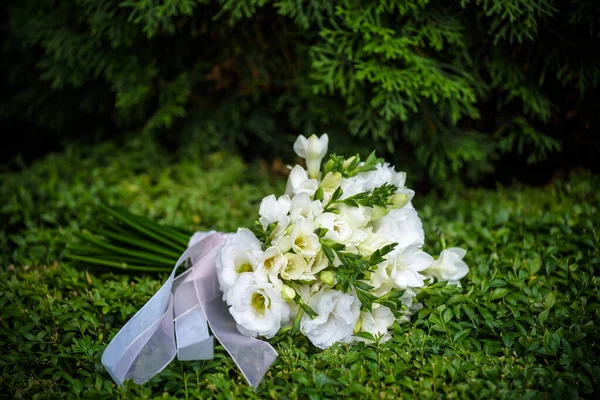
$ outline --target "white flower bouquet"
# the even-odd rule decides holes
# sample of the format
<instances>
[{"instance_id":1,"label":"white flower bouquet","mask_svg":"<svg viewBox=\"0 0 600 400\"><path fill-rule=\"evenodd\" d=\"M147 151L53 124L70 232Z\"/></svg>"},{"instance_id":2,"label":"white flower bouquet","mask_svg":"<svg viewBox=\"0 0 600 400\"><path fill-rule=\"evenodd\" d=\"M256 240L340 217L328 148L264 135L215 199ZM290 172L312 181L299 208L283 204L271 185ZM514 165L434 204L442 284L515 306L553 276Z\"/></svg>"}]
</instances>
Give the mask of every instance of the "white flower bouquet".
<instances>
[{"instance_id":1,"label":"white flower bouquet","mask_svg":"<svg viewBox=\"0 0 600 400\"><path fill-rule=\"evenodd\" d=\"M459 248L445 249L436 260L422 250L424 235L421 221L411 202L415 192L405 186L406 176L371 153L363 162L358 155L347 158L333 154L323 163L327 152L328 135L307 138L300 136L294 144L294 151L305 160L307 169L297 165L291 168L285 195L269 195L262 200L257 219L251 228L240 228L236 233L198 232L191 237L180 229L161 225L121 209L103 206L103 229L89 228L96 235L80 234L89 247L71 247L81 254L69 254L73 260L99 265L148 272L172 271L169 278L151 300L130 319L112 340L103 354L102 363L115 381L121 384L127 379L144 384L177 357L182 360L212 359L214 352L212 333L230 355L250 384L256 388L277 356L276 350L267 342L258 339L288 333L305 335L317 348L325 349L335 343L384 342L390 339L390 329L395 322L407 321L421 306L415 299L419 291L438 280L458 285L469 269L463 260L466 252ZM180 276L176 274L178 268L187 263L188 267Z\"/></svg>"},{"instance_id":2,"label":"white flower bouquet","mask_svg":"<svg viewBox=\"0 0 600 400\"><path fill-rule=\"evenodd\" d=\"M438 279L457 285L469 270L463 259L466 252L459 248L445 249L437 260L422 250L424 235L421 221L411 202L415 192L405 186L406 175L372 154L363 161L357 156L346 158L332 154L325 163L321 164L327 152L328 136L315 137L307 138L300 136L294 144L294 151L306 161L307 170L298 164L291 169L285 194L278 198L271 194L261 201L258 219L250 229L242 228L227 238L217 254L216 267L220 289L241 334L271 338L281 331L302 332L315 346L324 349L337 342L388 340L390 327L397 320L404 321L421 306L413 300L420 289Z\"/></svg>"}]
</instances>

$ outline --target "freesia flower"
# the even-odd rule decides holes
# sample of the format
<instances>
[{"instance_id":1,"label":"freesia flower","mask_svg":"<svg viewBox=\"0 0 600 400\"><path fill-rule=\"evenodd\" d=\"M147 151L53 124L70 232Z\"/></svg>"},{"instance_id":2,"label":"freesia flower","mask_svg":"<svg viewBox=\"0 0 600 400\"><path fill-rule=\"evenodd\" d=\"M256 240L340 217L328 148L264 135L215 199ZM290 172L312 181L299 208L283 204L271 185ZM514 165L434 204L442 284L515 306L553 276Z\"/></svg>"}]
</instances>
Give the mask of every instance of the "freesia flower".
<instances>
[{"instance_id":1,"label":"freesia flower","mask_svg":"<svg viewBox=\"0 0 600 400\"><path fill-rule=\"evenodd\" d=\"M287 216L291 205L291 199L286 195L281 196L278 200L274 195L270 195L262 199L259 210L259 221L265 230L269 224L278 222Z\"/></svg>"},{"instance_id":2,"label":"freesia flower","mask_svg":"<svg viewBox=\"0 0 600 400\"><path fill-rule=\"evenodd\" d=\"M342 194L341 199L345 199L352 196L365 191L364 185L365 183L363 178L360 173L354 176L349 178L343 178L340 184L342 190Z\"/></svg>"},{"instance_id":3,"label":"freesia flower","mask_svg":"<svg viewBox=\"0 0 600 400\"><path fill-rule=\"evenodd\" d=\"M433 261L433 257L423 251L418 250L418 246L414 245L402 250L395 250L388 254L387 260L379 265L378 268L371 278L371 284L377 288L374 292L378 295L382 295L388 292L391 288L400 289L405 289L409 287L423 287L425 277L419 273L432 265Z\"/></svg>"},{"instance_id":4,"label":"freesia flower","mask_svg":"<svg viewBox=\"0 0 600 400\"><path fill-rule=\"evenodd\" d=\"M291 253L287 253L283 256L286 260L286 264L281 271L281 278L288 280L308 280L306 281L317 279L310 272L309 266L305 258L298 254Z\"/></svg>"},{"instance_id":5,"label":"freesia flower","mask_svg":"<svg viewBox=\"0 0 600 400\"><path fill-rule=\"evenodd\" d=\"M316 256L312 258L309 262L308 267L310 271L312 274L316 274L328 267L329 263L329 261L322 251L319 251Z\"/></svg>"},{"instance_id":6,"label":"freesia flower","mask_svg":"<svg viewBox=\"0 0 600 400\"><path fill-rule=\"evenodd\" d=\"M292 244L292 248L296 254L298 254L310 258L314 257L320 249L319 237L314 232L314 225L309 219L299 219L296 223L291 234Z\"/></svg>"},{"instance_id":7,"label":"freesia flower","mask_svg":"<svg viewBox=\"0 0 600 400\"><path fill-rule=\"evenodd\" d=\"M423 308L423 304L415 301L417 295L415 291L416 289L407 288L404 292L401 298L400 297L402 304L407 308L403 312L404 315L399 319L399 322L406 322L410 321L410 317Z\"/></svg>"},{"instance_id":8,"label":"freesia flower","mask_svg":"<svg viewBox=\"0 0 600 400\"><path fill-rule=\"evenodd\" d=\"M391 310L387 307L377 304L373 304L372 311L361 312L360 321L360 332L366 332L371 333L374 337L382 336L380 342L382 343L387 341L392 337L388 332L389 327L394 323L395 318ZM358 338L358 340L368 342L366 339Z\"/></svg>"},{"instance_id":9,"label":"freesia flower","mask_svg":"<svg viewBox=\"0 0 600 400\"><path fill-rule=\"evenodd\" d=\"M342 216L328 212L320 215L314 220L315 226L328 229L324 236L325 239L331 240L337 243L346 243L353 233L352 229Z\"/></svg>"},{"instance_id":10,"label":"freesia flower","mask_svg":"<svg viewBox=\"0 0 600 400\"><path fill-rule=\"evenodd\" d=\"M224 294L224 299L226 299L226 294L242 273L254 271L254 259L251 254L252 250L261 250L261 243L251 231L242 227L234 234L228 235L224 243L217 253L215 260L215 264L220 287Z\"/></svg>"},{"instance_id":11,"label":"freesia flower","mask_svg":"<svg viewBox=\"0 0 600 400\"><path fill-rule=\"evenodd\" d=\"M423 273L440 281L447 281L451 284L459 284L459 280L467 274L469 269L467 265L463 260L463 259L466 254L466 250L457 247L453 247L442 251L438 259L434 261L432 265L423 272Z\"/></svg>"},{"instance_id":12,"label":"freesia flower","mask_svg":"<svg viewBox=\"0 0 600 400\"><path fill-rule=\"evenodd\" d=\"M352 229L365 228L370 221L372 214L372 208L360 206L356 207L341 204L337 206L339 212L339 216L343 218Z\"/></svg>"},{"instance_id":13,"label":"freesia flower","mask_svg":"<svg viewBox=\"0 0 600 400\"><path fill-rule=\"evenodd\" d=\"M312 295L308 303L308 305L318 314L314 319L305 314L302 316L300 330L317 347L324 349L330 346L336 342L346 342L350 341L355 326L360 314L360 303L357 298L352 295L343 293L339 291L331 289L322 289Z\"/></svg>"},{"instance_id":14,"label":"freesia flower","mask_svg":"<svg viewBox=\"0 0 600 400\"><path fill-rule=\"evenodd\" d=\"M282 325L288 322L290 315L290 309L288 305L282 298L279 292L269 282L257 282L253 273L243 273L230 290L228 297L230 300L230 312L237 324L238 330L243 334L247 336L263 336L267 338L272 338L278 332Z\"/></svg>"},{"instance_id":15,"label":"freesia flower","mask_svg":"<svg viewBox=\"0 0 600 400\"><path fill-rule=\"evenodd\" d=\"M283 254L287 253L292 247L292 241L291 236L287 235L286 232L283 231L279 233L271 240L271 245L277 247L278 250Z\"/></svg>"},{"instance_id":16,"label":"freesia flower","mask_svg":"<svg viewBox=\"0 0 600 400\"><path fill-rule=\"evenodd\" d=\"M278 286L280 282L278 278L280 271L287 265L287 260L278 248L273 246L263 252L261 251L253 251L253 255L255 256L254 263L258 276L257 281L263 276L268 278L270 282Z\"/></svg>"},{"instance_id":17,"label":"freesia flower","mask_svg":"<svg viewBox=\"0 0 600 400\"><path fill-rule=\"evenodd\" d=\"M292 168L288 177L285 194L291 197L298 194L302 193L306 193L310 196L314 195L318 188L318 181L315 179L309 179L306 170L299 165L297 165Z\"/></svg>"},{"instance_id":18,"label":"freesia flower","mask_svg":"<svg viewBox=\"0 0 600 400\"><path fill-rule=\"evenodd\" d=\"M382 164L380 163L375 166L375 170L365 172L358 174L364 183L364 190L372 190L385 184L391 184L397 187L401 187L405 185L406 179L406 172L396 172L394 167L388 163Z\"/></svg>"},{"instance_id":19,"label":"freesia flower","mask_svg":"<svg viewBox=\"0 0 600 400\"><path fill-rule=\"evenodd\" d=\"M293 197L291 204L290 213L290 218L294 223L300 217L304 218L313 219L318 216L323 212L323 205L321 201L317 200L311 200L310 196L306 193L299 193Z\"/></svg>"},{"instance_id":20,"label":"freesia flower","mask_svg":"<svg viewBox=\"0 0 600 400\"><path fill-rule=\"evenodd\" d=\"M413 245L423 246L424 242L424 233L421 221L415 209L404 207L403 208L391 210L389 213L378 220L374 224L375 227L374 232L387 238L391 242L398 242L397 248L403 249Z\"/></svg>"},{"instance_id":21,"label":"freesia flower","mask_svg":"<svg viewBox=\"0 0 600 400\"><path fill-rule=\"evenodd\" d=\"M307 138L301 135L297 138L293 148L297 155L305 159L309 175L312 178L317 178L320 171L321 162L327 152L328 142L328 135L324 134L319 138L314 134Z\"/></svg>"},{"instance_id":22,"label":"freesia flower","mask_svg":"<svg viewBox=\"0 0 600 400\"><path fill-rule=\"evenodd\" d=\"M361 241L357 247L358 251L362 254L367 255L371 255L372 253L386 245L390 244L391 242L386 236L378 234L373 232L373 228L369 226L363 230L366 235L363 241Z\"/></svg>"}]
</instances>

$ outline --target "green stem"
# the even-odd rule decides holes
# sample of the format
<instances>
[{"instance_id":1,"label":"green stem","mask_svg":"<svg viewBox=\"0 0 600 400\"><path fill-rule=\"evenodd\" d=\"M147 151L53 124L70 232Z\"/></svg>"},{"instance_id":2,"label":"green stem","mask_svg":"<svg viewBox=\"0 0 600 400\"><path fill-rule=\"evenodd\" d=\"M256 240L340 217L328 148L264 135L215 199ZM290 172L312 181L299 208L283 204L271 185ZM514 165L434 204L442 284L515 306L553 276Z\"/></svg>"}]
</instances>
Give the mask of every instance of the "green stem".
<instances>
[{"instance_id":1,"label":"green stem","mask_svg":"<svg viewBox=\"0 0 600 400\"><path fill-rule=\"evenodd\" d=\"M147 266L143 266L131 265L124 263L110 261L93 258L89 257L79 256L71 254L66 254L66 257L73 260L87 262L87 263L101 265L115 268L123 270L127 270L149 272L169 272L173 269L163 268L158 268Z\"/></svg>"},{"instance_id":2,"label":"green stem","mask_svg":"<svg viewBox=\"0 0 600 400\"><path fill-rule=\"evenodd\" d=\"M156 233L169 238L169 239L181 244L186 248L189 240L189 236L185 236L179 233L174 231L171 227L164 225L159 224L153 221L138 215L132 213L124 209L118 208L117 207L116 211L120 213L124 216L128 218L146 228L151 230Z\"/></svg>"},{"instance_id":3,"label":"green stem","mask_svg":"<svg viewBox=\"0 0 600 400\"><path fill-rule=\"evenodd\" d=\"M97 234L102 235L120 242L128 244L170 257L171 257L175 260L179 259L180 254L165 248L161 247L155 243L150 242L113 232L106 231L101 229L86 227L86 229Z\"/></svg>"},{"instance_id":4,"label":"green stem","mask_svg":"<svg viewBox=\"0 0 600 400\"><path fill-rule=\"evenodd\" d=\"M100 203L100 207L105 211L119 220L142 233L158 241L167 245L173 249L182 252L186 250L187 243L183 246L172 241L151 231L116 211Z\"/></svg>"},{"instance_id":5,"label":"green stem","mask_svg":"<svg viewBox=\"0 0 600 400\"><path fill-rule=\"evenodd\" d=\"M76 235L86 241L103 248L111 251L129 256L133 255L142 259L151 261L155 262L159 262L169 264L174 264L173 260L160 257L154 254L150 254L141 252L135 250L125 249L103 242L92 237L91 236L79 233L76 233Z\"/></svg>"},{"instance_id":6,"label":"green stem","mask_svg":"<svg viewBox=\"0 0 600 400\"><path fill-rule=\"evenodd\" d=\"M112 218L107 215L102 215L101 220L100 218L101 224L101 225L108 229L110 229L115 232L123 234L131 234L131 231L129 231L122 226L117 222L117 220Z\"/></svg>"},{"instance_id":7,"label":"green stem","mask_svg":"<svg viewBox=\"0 0 600 400\"><path fill-rule=\"evenodd\" d=\"M129 257L118 255L111 255L106 253L104 254L99 254L89 255L98 259L117 262L121 262L134 265L145 265L155 267L166 268L170 268L174 267L175 263L171 263L153 262L139 258L133 257Z\"/></svg>"}]
</instances>

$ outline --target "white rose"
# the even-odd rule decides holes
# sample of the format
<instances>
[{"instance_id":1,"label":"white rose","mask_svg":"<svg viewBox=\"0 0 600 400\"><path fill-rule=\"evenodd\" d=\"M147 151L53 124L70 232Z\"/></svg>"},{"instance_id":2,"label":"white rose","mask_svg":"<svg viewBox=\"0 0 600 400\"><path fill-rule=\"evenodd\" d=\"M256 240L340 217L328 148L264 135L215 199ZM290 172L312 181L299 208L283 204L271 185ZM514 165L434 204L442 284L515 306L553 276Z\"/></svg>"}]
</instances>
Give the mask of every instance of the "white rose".
<instances>
[{"instance_id":1,"label":"white rose","mask_svg":"<svg viewBox=\"0 0 600 400\"><path fill-rule=\"evenodd\" d=\"M228 235L224 243L217 253L215 261L215 264L220 287L224 294L224 301L227 298L226 293L231 288L242 273L254 271L252 251L261 249L261 243L249 229L241 228L234 234Z\"/></svg>"},{"instance_id":2,"label":"white rose","mask_svg":"<svg viewBox=\"0 0 600 400\"><path fill-rule=\"evenodd\" d=\"M292 242L292 248L296 254L298 254L310 258L314 257L321 248L318 236L314 232L314 225L310 220L301 218L297 221L292 230L291 236Z\"/></svg>"},{"instance_id":3,"label":"white rose","mask_svg":"<svg viewBox=\"0 0 600 400\"><path fill-rule=\"evenodd\" d=\"M433 264L433 257L423 251L418 250L418 246L414 245L400 251L396 249L387 255L387 260L379 264L378 268L371 278L370 283L377 288L373 291L378 295L383 295L389 288L404 289L411 287L423 287L425 277L419 273L425 270Z\"/></svg>"},{"instance_id":4,"label":"white rose","mask_svg":"<svg viewBox=\"0 0 600 400\"><path fill-rule=\"evenodd\" d=\"M297 221L300 217L304 218L313 219L318 216L323 212L323 205L321 201L317 200L311 200L310 196L306 193L299 193L293 197L291 204L290 217L293 222Z\"/></svg>"},{"instance_id":5,"label":"white rose","mask_svg":"<svg viewBox=\"0 0 600 400\"><path fill-rule=\"evenodd\" d=\"M360 331L371 333L374 337L382 336L381 343L388 341L392 337L388 332L389 327L395 322L395 318L391 310L387 307L377 304L373 304L371 312L361 312L360 322ZM369 342L369 340L358 338L359 341Z\"/></svg>"},{"instance_id":6,"label":"white rose","mask_svg":"<svg viewBox=\"0 0 600 400\"><path fill-rule=\"evenodd\" d=\"M317 178L321 168L321 162L327 152L328 142L328 135L324 134L319 138L314 134L307 138L301 135L296 140L293 147L297 155L305 159L308 171L311 178Z\"/></svg>"},{"instance_id":7,"label":"white rose","mask_svg":"<svg viewBox=\"0 0 600 400\"><path fill-rule=\"evenodd\" d=\"M422 273L433 277L440 281L447 281L451 284L459 284L459 280L463 278L468 272L469 268L463 259L466 254L465 249L454 247L442 251L438 259L434 261L432 265Z\"/></svg>"},{"instance_id":8,"label":"white rose","mask_svg":"<svg viewBox=\"0 0 600 400\"><path fill-rule=\"evenodd\" d=\"M349 225L340 215L328 212L322 214L314 220L314 224L318 227L325 228L328 230L324 236L325 239L331 240L337 243L346 243L351 236L353 232L352 228Z\"/></svg>"},{"instance_id":9,"label":"white rose","mask_svg":"<svg viewBox=\"0 0 600 400\"><path fill-rule=\"evenodd\" d=\"M326 348L337 342L347 342L353 339L351 337L360 314L360 303L358 299L352 295L330 289L317 291L311 296L308 305L318 314L314 319L305 314L302 316L300 330L314 345L322 349Z\"/></svg>"},{"instance_id":10,"label":"white rose","mask_svg":"<svg viewBox=\"0 0 600 400\"><path fill-rule=\"evenodd\" d=\"M269 224L279 222L285 217L286 217L290 209L291 203L291 199L286 195L281 196L278 200L274 195L270 195L262 199L259 210L260 219L259 220L265 230Z\"/></svg>"},{"instance_id":11,"label":"white rose","mask_svg":"<svg viewBox=\"0 0 600 400\"><path fill-rule=\"evenodd\" d=\"M398 242L397 249L403 249L413 245L422 246L424 243L424 233L421 221L415 209L404 207L404 208L391 210L388 214L378 220L374 224L375 227L374 232L385 237L391 242Z\"/></svg>"},{"instance_id":12,"label":"white rose","mask_svg":"<svg viewBox=\"0 0 600 400\"><path fill-rule=\"evenodd\" d=\"M237 324L238 330L243 334L247 336L263 336L267 338L272 338L278 332L282 325L288 322L290 315L290 309L288 305L281 297L280 293L269 282L257 282L254 273L246 273L241 275L230 290L228 297L231 300L229 309Z\"/></svg>"},{"instance_id":13,"label":"white rose","mask_svg":"<svg viewBox=\"0 0 600 400\"><path fill-rule=\"evenodd\" d=\"M318 188L318 181L315 179L309 179L306 170L299 165L297 165L292 168L289 175L286 187L285 194L292 197L295 195L302 193L306 193L310 196L313 196Z\"/></svg>"}]
</instances>

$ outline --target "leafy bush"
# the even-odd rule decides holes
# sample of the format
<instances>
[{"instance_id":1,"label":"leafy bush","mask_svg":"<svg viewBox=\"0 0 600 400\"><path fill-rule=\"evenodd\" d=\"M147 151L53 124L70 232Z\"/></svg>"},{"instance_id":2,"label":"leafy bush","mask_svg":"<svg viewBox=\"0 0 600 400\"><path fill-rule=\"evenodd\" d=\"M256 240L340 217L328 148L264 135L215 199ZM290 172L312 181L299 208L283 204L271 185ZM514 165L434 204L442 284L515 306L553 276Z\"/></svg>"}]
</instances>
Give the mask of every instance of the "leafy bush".
<instances>
[{"instance_id":1,"label":"leafy bush","mask_svg":"<svg viewBox=\"0 0 600 400\"><path fill-rule=\"evenodd\" d=\"M96 213L94 205L101 200L120 204L161 221L192 228L230 230L252 221L262 195L283 190L283 180L273 180L267 170L217 152L197 163L169 158L143 146L123 149L108 145L93 151L74 150L50 156L23 173L2 175L0 192L5 202L0 214L4 260L0 275L0 394L16 399L73 397L90 398L155 398L211 397L290 398L304 397L427 398L559 398L596 397L600 387L600 292L597 279L600 260L599 178L584 172L542 188L502 188L495 190L463 190L443 198L417 196L416 203L433 251L459 244L468 250L466 261L471 268L462 288L437 286L424 296L425 306L411 322L395 327L394 339L380 346L338 345L321 352L304 341L283 340L275 344L280 356L256 393L250 388L220 345L213 361L174 362L146 385L116 387L100 364L100 356L113 335L159 288L166 276L120 275L73 266L60 258L65 244L83 224L93 223Z\"/></svg>"},{"instance_id":2,"label":"leafy bush","mask_svg":"<svg viewBox=\"0 0 600 400\"><path fill-rule=\"evenodd\" d=\"M565 147L572 163L590 162L597 157L598 145L591 132L598 121L597 102L600 65L597 52L589 51L600 44L597 22L600 12L596 1L510 0L413 1L229 0L192 0L155 2L144 0L74 0L68 1L24 0L8 2L9 21L4 49L6 100L2 102L0 116L28 120L70 139L91 130L100 138L128 131L156 134L190 152L240 148L254 155L274 154L289 148L293 134L328 131L334 139L356 149L373 140L405 164L411 159L414 171L430 175L437 186L458 175L474 179L491 170L503 155L511 155L501 166L536 164Z\"/></svg>"}]
</instances>

